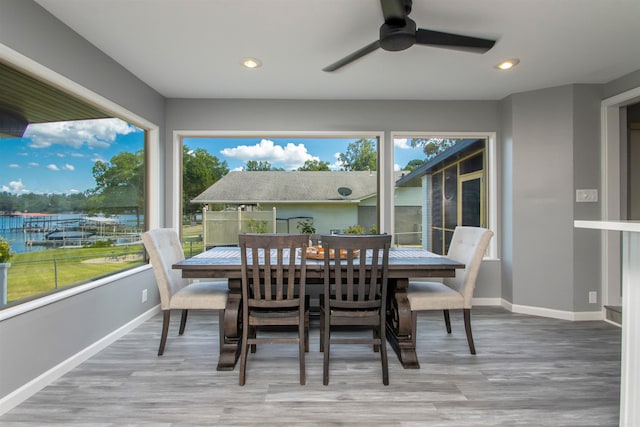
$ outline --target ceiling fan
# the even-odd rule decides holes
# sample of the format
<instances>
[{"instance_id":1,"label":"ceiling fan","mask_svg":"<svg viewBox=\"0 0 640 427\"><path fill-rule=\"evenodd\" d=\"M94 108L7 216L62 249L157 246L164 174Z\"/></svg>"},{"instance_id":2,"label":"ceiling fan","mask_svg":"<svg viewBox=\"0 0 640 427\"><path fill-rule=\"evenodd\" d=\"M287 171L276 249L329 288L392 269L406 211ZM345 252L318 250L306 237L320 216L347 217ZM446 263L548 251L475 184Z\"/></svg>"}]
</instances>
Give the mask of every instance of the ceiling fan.
<instances>
[{"instance_id":1,"label":"ceiling fan","mask_svg":"<svg viewBox=\"0 0 640 427\"><path fill-rule=\"evenodd\" d=\"M412 7L412 0L380 0L385 23L379 29L380 38L334 63L324 68L323 71L330 72L334 71L380 48L389 51L399 51L407 49L415 44L480 53L484 53L493 47L496 41L492 40L417 28L415 22L409 17Z\"/></svg>"}]
</instances>

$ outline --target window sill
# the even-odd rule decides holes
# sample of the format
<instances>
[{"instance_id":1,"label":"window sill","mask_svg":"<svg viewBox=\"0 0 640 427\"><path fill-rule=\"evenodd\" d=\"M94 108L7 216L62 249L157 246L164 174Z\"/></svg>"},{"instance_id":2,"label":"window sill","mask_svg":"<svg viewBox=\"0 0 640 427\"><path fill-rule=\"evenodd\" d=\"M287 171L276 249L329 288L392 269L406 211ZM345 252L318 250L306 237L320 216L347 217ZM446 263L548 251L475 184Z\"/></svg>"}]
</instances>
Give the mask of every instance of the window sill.
<instances>
[{"instance_id":1,"label":"window sill","mask_svg":"<svg viewBox=\"0 0 640 427\"><path fill-rule=\"evenodd\" d=\"M111 283L134 274L147 270L151 268L150 263L142 266L136 267L129 270L118 273L81 285L76 286L66 290L64 290L11 307L0 310L0 322L45 306L51 304Z\"/></svg>"}]
</instances>

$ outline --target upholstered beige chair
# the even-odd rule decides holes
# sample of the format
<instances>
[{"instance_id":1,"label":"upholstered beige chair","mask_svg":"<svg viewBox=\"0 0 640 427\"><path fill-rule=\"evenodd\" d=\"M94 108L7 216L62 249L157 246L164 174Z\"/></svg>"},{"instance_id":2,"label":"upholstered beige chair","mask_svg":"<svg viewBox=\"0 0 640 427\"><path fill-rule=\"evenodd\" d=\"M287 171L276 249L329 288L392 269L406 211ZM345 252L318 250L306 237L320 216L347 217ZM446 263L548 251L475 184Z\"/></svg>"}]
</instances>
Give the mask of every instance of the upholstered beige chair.
<instances>
[{"instance_id":1,"label":"upholstered beige chair","mask_svg":"<svg viewBox=\"0 0 640 427\"><path fill-rule=\"evenodd\" d=\"M407 295L412 312L413 332L413 343L415 347L417 328L417 315L418 311L435 310L443 310L447 332L451 333L449 310L462 308L468 344L471 354L476 354L475 346L472 335L470 311L472 307L472 298L480 265L493 232L485 228L464 226L460 226L455 229L448 251L447 257L465 264L464 270L456 270L456 277L443 279L443 282L433 282L415 279L410 280Z\"/></svg>"},{"instance_id":2,"label":"upholstered beige chair","mask_svg":"<svg viewBox=\"0 0 640 427\"><path fill-rule=\"evenodd\" d=\"M178 233L174 229L160 228L143 233L142 238L146 250L150 258L159 291L163 316L163 325L160 345L158 352L159 356L163 354L169 327L171 310L183 310L178 334L182 335L185 329L188 311L193 309L218 310L219 314L219 333L220 345L224 342L223 326L224 310L227 302L228 290L227 280L200 282L191 282L181 276L181 270L173 269L172 265L185 259Z\"/></svg>"}]
</instances>

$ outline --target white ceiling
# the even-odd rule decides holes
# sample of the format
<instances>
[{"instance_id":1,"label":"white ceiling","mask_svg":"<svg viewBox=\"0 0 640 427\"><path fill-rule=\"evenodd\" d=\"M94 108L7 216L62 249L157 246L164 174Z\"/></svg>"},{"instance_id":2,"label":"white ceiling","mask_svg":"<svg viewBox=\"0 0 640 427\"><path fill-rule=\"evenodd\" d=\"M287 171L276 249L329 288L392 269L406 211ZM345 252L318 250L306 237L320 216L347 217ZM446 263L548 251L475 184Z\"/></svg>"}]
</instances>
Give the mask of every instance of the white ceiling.
<instances>
[{"instance_id":1,"label":"white ceiling","mask_svg":"<svg viewBox=\"0 0 640 427\"><path fill-rule=\"evenodd\" d=\"M383 19L379 0L35 0L43 7L164 96L174 98L361 99L434 100L497 100L513 93L574 83L605 83L640 68L640 0L414 0L411 16L417 27L497 40L495 47L485 54L476 54L416 45L402 52L377 51L336 72L323 72L322 68L377 39ZM504 58L520 58L520 65L506 73L493 67ZM251 70L241 67L240 59L247 56L259 57L263 62L262 68Z\"/></svg>"}]
</instances>

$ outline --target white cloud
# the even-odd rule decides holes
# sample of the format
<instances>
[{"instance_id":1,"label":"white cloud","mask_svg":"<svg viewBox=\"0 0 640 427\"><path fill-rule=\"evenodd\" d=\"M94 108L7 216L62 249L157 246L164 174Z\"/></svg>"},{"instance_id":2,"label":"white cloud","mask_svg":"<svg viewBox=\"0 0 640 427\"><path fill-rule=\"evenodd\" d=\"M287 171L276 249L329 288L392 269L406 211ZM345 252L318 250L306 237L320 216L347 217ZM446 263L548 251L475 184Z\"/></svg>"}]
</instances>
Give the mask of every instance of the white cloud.
<instances>
[{"instance_id":1,"label":"white cloud","mask_svg":"<svg viewBox=\"0 0 640 427\"><path fill-rule=\"evenodd\" d=\"M70 193L75 194L80 193L80 191L76 189L71 189L67 192Z\"/></svg>"},{"instance_id":2,"label":"white cloud","mask_svg":"<svg viewBox=\"0 0 640 427\"><path fill-rule=\"evenodd\" d=\"M70 171L74 171L75 169L76 168L72 165L70 164L66 164L61 168L64 170Z\"/></svg>"},{"instance_id":3,"label":"white cloud","mask_svg":"<svg viewBox=\"0 0 640 427\"><path fill-rule=\"evenodd\" d=\"M53 164L46 165L47 169L54 171L58 171L60 170L57 165Z\"/></svg>"},{"instance_id":4,"label":"white cloud","mask_svg":"<svg viewBox=\"0 0 640 427\"><path fill-rule=\"evenodd\" d=\"M30 124L23 137L31 139L30 147L35 148L45 148L55 145L63 145L78 148L85 144L90 148L104 148L113 143L118 135L125 135L138 130L135 127L119 119L111 118L107 119L102 119L48 123Z\"/></svg>"},{"instance_id":5,"label":"white cloud","mask_svg":"<svg viewBox=\"0 0 640 427\"><path fill-rule=\"evenodd\" d=\"M394 171L400 171L402 170L399 164L395 163L394 164Z\"/></svg>"},{"instance_id":6,"label":"white cloud","mask_svg":"<svg viewBox=\"0 0 640 427\"><path fill-rule=\"evenodd\" d=\"M10 168L19 169L20 167L20 165L16 164L9 164L8 167Z\"/></svg>"},{"instance_id":7,"label":"white cloud","mask_svg":"<svg viewBox=\"0 0 640 427\"><path fill-rule=\"evenodd\" d=\"M342 153L338 152L334 154L334 159L335 157L336 161L328 166L332 170L340 170L344 165L344 164L339 158L341 154Z\"/></svg>"},{"instance_id":8,"label":"white cloud","mask_svg":"<svg viewBox=\"0 0 640 427\"><path fill-rule=\"evenodd\" d=\"M21 179L20 179L16 181L11 181L8 186L4 185L2 187L2 191L4 192L8 192L16 194L21 193L25 193L29 192L26 188Z\"/></svg>"},{"instance_id":9,"label":"white cloud","mask_svg":"<svg viewBox=\"0 0 640 427\"><path fill-rule=\"evenodd\" d=\"M32 168L36 168L40 166L39 163L35 162L29 162L28 165L28 167Z\"/></svg>"},{"instance_id":10,"label":"white cloud","mask_svg":"<svg viewBox=\"0 0 640 427\"><path fill-rule=\"evenodd\" d=\"M85 157L86 156L82 153L79 153L75 152L71 154L72 157L81 158Z\"/></svg>"},{"instance_id":11,"label":"white cloud","mask_svg":"<svg viewBox=\"0 0 640 427\"><path fill-rule=\"evenodd\" d=\"M319 158L308 153L304 144L299 144L289 143L284 147L274 144L272 140L263 139L257 144L252 146L242 145L232 148L225 148L219 152L225 156L243 161L253 160L258 161L267 161L273 166L282 165L286 170L295 169L303 165L308 160L320 160Z\"/></svg>"},{"instance_id":12,"label":"white cloud","mask_svg":"<svg viewBox=\"0 0 640 427\"><path fill-rule=\"evenodd\" d=\"M409 149L413 148L408 143L408 139L406 138L395 138L394 141L394 146L395 148L404 149Z\"/></svg>"}]
</instances>

